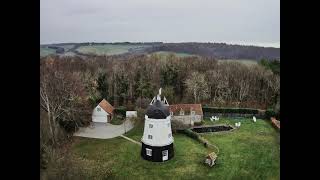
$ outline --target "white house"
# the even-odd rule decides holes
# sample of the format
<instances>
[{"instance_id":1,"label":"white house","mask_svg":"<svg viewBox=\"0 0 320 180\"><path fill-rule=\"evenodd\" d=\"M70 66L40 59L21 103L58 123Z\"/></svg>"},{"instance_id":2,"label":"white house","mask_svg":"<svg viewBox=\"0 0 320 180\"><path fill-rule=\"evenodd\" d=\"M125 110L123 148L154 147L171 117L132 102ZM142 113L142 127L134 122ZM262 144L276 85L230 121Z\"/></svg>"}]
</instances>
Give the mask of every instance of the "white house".
<instances>
[{"instance_id":1,"label":"white house","mask_svg":"<svg viewBox=\"0 0 320 180\"><path fill-rule=\"evenodd\" d=\"M94 109L92 115L92 121L94 122L105 123L110 122L113 116L113 113L114 109L112 105L107 101L104 98Z\"/></svg>"}]
</instances>

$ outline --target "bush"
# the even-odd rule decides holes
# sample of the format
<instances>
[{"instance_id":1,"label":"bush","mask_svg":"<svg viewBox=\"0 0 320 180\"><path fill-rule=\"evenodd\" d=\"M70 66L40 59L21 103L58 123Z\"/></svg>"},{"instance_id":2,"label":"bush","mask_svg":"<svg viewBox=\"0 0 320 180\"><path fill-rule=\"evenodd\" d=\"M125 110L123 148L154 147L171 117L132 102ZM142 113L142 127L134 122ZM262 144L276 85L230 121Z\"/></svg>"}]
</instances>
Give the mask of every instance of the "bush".
<instances>
[{"instance_id":1,"label":"bush","mask_svg":"<svg viewBox=\"0 0 320 180\"><path fill-rule=\"evenodd\" d=\"M174 132L176 132L178 130L186 129L190 128L190 125L188 124L184 124L183 122L175 120L174 120L172 121L171 122L171 127Z\"/></svg>"},{"instance_id":2,"label":"bush","mask_svg":"<svg viewBox=\"0 0 320 180\"><path fill-rule=\"evenodd\" d=\"M265 114L265 118L269 120L270 120L271 117L276 117L276 112L274 110L270 109L269 109L267 110L266 110Z\"/></svg>"},{"instance_id":3,"label":"bush","mask_svg":"<svg viewBox=\"0 0 320 180\"><path fill-rule=\"evenodd\" d=\"M205 123L204 120L199 121L201 122L194 122L195 127L196 126L200 126L204 124Z\"/></svg>"},{"instance_id":4,"label":"bush","mask_svg":"<svg viewBox=\"0 0 320 180\"><path fill-rule=\"evenodd\" d=\"M200 135L198 141L204 145L206 147L208 147L208 141L202 137Z\"/></svg>"},{"instance_id":5,"label":"bush","mask_svg":"<svg viewBox=\"0 0 320 180\"><path fill-rule=\"evenodd\" d=\"M245 114L258 114L258 110L257 109L245 108L225 108L209 107L203 107L202 109L204 113L222 113L222 114L226 113L230 113Z\"/></svg>"},{"instance_id":6,"label":"bush","mask_svg":"<svg viewBox=\"0 0 320 180\"><path fill-rule=\"evenodd\" d=\"M111 121L109 122L114 125L119 125L123 123L124 119L121 115L116 115L118 116L113 117Z\"/></svg>"},{"instance_id":7,"label":"bush","mask_svg":"<svg viewBox=\"0 0 320 180\"><path fill-rule=\"evenodd\" d=\"M46 145L45 145L42 143L40 143L40 169L46 169L48 164L48 159L49 161L48 156L48 151Z\"/></svg>"},{"instance_id":8,"label":"bush","mask_svg":"<svg viewBox=\"0 0 320 180\"><path fill-rule=\"evenodd\" d=\"M114 109L115 116L116 115L121 115L122 117L126 117L126 107L122 106L120 106Z\"/></svg>"}]
</instances>

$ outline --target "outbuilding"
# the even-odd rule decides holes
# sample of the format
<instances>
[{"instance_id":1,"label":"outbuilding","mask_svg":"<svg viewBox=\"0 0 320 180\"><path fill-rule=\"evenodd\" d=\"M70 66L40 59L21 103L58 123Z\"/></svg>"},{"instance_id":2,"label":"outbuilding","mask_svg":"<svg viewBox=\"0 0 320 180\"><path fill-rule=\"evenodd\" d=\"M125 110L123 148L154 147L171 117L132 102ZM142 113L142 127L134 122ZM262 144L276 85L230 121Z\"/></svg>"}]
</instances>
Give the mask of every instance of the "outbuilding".
<instances>
[{"instance_id":1,"label":"outbuilding","mask_svg":"<svg viewBox=\"0 0 320 180\"><path fill-rule=\"evenodd\" d=\"M103 99L94 109L92 115L92 122L105 123L110 122L113 117L113 114L114 108L107 100Z\"/></svg>"}]
</instances>

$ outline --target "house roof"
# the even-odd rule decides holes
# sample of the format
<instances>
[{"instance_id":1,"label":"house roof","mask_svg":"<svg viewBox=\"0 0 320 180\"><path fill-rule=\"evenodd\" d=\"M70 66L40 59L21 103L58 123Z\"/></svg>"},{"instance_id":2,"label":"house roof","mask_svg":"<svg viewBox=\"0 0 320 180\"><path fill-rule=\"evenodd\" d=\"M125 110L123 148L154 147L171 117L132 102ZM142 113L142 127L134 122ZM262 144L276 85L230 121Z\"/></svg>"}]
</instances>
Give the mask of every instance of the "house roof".
<instances>
[{"instance_id":1,"label":"house roof","mask_svg":"<svg viewBox=\"0 0 320 180\"><path fill-rule=\"evenodd\" d=\"M99 106L104 110L110 114L113 114L114 107L107 101L104 99L99 103Z\"/></svg>"},{"instance_id":2,"label":"house roof","mask_svg":"<svg viewBox=\"0 0 320 180\"><path fill-rule=\"evenodd\" d=\"M172 104L174 105L169 105L169 110L175 114L175 113L179 113L181 109L186 112L190 112L191 108L194 112L195 111L196 116L197 115L203 115L202 106L201 104Z\"/></svg>"}]
</instances>

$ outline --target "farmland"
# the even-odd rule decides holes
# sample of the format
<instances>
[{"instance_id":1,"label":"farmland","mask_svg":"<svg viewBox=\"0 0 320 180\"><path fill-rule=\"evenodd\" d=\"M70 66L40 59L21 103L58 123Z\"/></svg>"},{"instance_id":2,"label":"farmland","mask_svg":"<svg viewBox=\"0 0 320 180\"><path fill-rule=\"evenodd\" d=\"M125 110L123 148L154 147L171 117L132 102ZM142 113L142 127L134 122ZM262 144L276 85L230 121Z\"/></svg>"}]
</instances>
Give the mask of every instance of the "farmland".
<instances>
[{"instance_id":1,"label":"farmland","mask_svg":"<svg viewBox=\"0 0 320 180\"><path fill-rule=\"evenodd\" d=\"M133 50L141 49L147 47L147 45L122 45L115 44L117 45L110 44L107 44L103 45L97 45L81 46L76 50L79 52L84 54L88 54L105 55L117 55L127 53Z\"/></svg>"},{"instance_id":2,"label":"farmland","mask_svg":"<svg viewBox=\"0 0 320 180\"><path fill-rule=\"evenodd\" d=\"M231 62L238 62L243 64L246 65L251 66L249 65L254 65L258 64L258 62L253 60L247 59L218 59L219 64L220 63Z\"/></svg>"},{"instance_id":3,"label":"farmland","mask_svg":"<svg viewBox=\"0 0 320 180\"><path fill-rule=\"evenodd\" d=\"M184 57L197 56L197 55L186 53L181 53L166 51L158 51L151 54L154 54L162 56L170 56L168 55L172 54L178 57Z\"/></svg>"},{"instance_id":4,"label":"farmland","mask_svg":"<svg viewBox=\"0 0 320 180\"><path fill-rule=\"evenodd\" d=\"M54 44L40 45L40 56L57 55L63 55L73 56L77 55L84 56L89 56L93 55L98 56L128 55L139 55L144 54L150 56L151 54L155 54L163 56L167 56L172 53L179 57L201 56L206 57L212 57L216 59L227 60L233 61L236 60L246 61L247 64L252 63L251 61L256 61L264 58L269 59L278 59L280 58L279 54L280 50L279 48L270 48L251 46L230 45L218 43L166 43L135 43L124 42L120 43L70 43ZM58 48L60 52L57 51Z\"/></svg>"},{"instance_id":5,"label":"farmland","mask_svg":"<svg viewBox=\"0 0 320 180\"><path fill-rule=\"evenodd\" d=\"M41 57L46 56L50 55L55 54L55 50L50 48L42 47L40 47L40 56L43 56Z\"/></svg>"}]
</instances>

